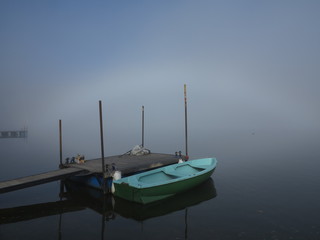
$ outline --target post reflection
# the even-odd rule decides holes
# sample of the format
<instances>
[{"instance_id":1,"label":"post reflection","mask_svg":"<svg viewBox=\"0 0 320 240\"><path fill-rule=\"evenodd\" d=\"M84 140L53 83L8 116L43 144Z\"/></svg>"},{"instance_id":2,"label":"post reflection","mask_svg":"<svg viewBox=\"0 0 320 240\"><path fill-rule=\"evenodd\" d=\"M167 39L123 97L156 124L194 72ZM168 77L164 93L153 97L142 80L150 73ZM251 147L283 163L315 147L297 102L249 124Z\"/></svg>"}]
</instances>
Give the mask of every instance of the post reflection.
<instances>
[{"instance_id":1,"label":"post reflection","mask_svg":"<svg viewBox=\"0 0 320 240\"><path fill-rule=\"evenodd\" d=\"M59 240L62 235L61 223L64 213L78 211L82 211L89 208L99 214L102 218L101 236L103 240L107 221L114 220L118 216L133 219L140 222L153 218L166 215L178 211L185 209L185 235L187 238L188 224L188 208L209 200L217 196L213 180L211 178L202 184L188 191L164 200L144 205L132 202L109 195L105 195L98 191L69 181L61 182L59 198L60 196L60 201L49 202L16 207L3 209L0 209L0 224L9 224L44 217L55 215L59 215Z\"/></svg>"}]
</instances>

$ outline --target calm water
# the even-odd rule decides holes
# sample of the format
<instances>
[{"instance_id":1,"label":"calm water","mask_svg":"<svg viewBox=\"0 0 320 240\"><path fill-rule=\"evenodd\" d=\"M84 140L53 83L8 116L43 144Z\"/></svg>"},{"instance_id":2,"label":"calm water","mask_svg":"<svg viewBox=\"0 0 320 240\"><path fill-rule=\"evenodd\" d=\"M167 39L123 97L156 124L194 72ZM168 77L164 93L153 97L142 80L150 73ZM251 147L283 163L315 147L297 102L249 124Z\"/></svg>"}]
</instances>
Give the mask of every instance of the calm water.
<instances>
[{"instance_id":1,"label":"calm water","mask_svg":"<svg viewBox=\"0 0 320 240\"><path fill-rule=\"evenodd\" d=\"M278 133L240 132L232 135L193 136L190 148L190 152L193 158L212 156L218 158L218 166L211 179L196 189L160 203L147 206L142 206L107 197L103 198L96 191L86 192L70 184L60 196L60 181L0 195L1 222L0 229L0 239L103 239L147 239L320 239L320 173L320 136L314 133L294 133L286 132ZM36 138L25 141L20 139L0 139L0 157L1 161L0 180L8 179L51 170L56 168L58 163L57 144L40 143ZM169 152L164 149L149 148L154 151ZM207 139L204 141L195 141L198 139Z\"/></svg>"}]
</instances>

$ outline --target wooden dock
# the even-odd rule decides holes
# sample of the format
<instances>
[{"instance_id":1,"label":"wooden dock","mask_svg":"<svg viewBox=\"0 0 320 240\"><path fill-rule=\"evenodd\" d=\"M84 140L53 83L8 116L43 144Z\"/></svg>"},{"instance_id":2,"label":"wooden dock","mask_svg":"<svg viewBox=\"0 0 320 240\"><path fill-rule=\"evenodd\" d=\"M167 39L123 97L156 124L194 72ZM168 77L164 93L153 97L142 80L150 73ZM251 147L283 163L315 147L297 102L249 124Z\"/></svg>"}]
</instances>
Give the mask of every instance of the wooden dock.
<instances>
[{"instance_id":1,"label":"wooden dock","mask_svg":"<svg viewBox=\"0 0 320 240\"><path fill-rule=\"evenodd\" d=\"M178 163L180 157L184 160L188 159L187 109L187 104L186 85L185 83L184 88L185 116L185 132L186 156L178 156L170 154L163 154L155 153L139 156L134 156L126 154L108 157L104 157L103 129L102 110L102 100L99 101L100 136L101 138L101 154L102 158L90 160L88 160L82 163L63 163L62 155L62 122L60 118L59 123L59 137L60 159L59 170L49 172L21 178L0 182L0 193L2 193L29 187L81 174L95 174L97 179L101 179L102 174L104 179L99 183L105 193L105 179L111 177L112 173L115 169L121 171L122 176L132 174L138 172ZM22 131L0 131L0 138L17 137L27 137L27 130L26 128ZM144 147L144 106L142 106L142 143L140 146Z\"/></svg>"},{"instance_id":2,"label":"wooden dock","mask_svg":"<svg viewBox=\"0 0 320 240\"><path fill-rule=\"evenodd\" d=\"M0 193L3 193L12 191L29 187L54 181L68 177L82 173L86 172L87 171L82 169L76 168L66 168L64 169L60 169L53 171L48 172L30 176L15 179L6 181L0 182Z\"/></svg>"},{"instance_id":3,"label":"wooden dock","mask_svg":"<svg viewBox=\"0 0 320 240\"><path fill-rule=\"evenodd\" d=\"M6 181L0 182L0 193L3 193L25 188L54 181L81 174L102 174L102 159L100 158L98 159L88 160L83 163L79 163L65 164L64 168L48 172L30 176L15 179ZM105 172L107 177L111 177L112 165L124 175L131 174L140 171L144 171L158 167L170 165L178 162L179 157L169 154L164 154L152 153L147 155L137 156L127 155L127 154L108 157L105 158L105 163L109 169ZM182 157L184 160L185 158L183 155Z\"/></svg>"}]
</instances>

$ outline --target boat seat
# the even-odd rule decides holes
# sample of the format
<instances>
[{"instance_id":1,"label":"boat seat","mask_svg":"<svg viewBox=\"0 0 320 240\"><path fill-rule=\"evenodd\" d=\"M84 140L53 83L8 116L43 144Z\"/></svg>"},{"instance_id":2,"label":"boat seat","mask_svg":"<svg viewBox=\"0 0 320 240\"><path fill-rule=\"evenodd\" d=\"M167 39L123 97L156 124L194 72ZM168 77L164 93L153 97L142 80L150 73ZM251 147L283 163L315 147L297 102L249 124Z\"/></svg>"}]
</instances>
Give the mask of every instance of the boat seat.
<instances>
[{"instance_id":1,"label":"boat seat","mask_svg":"<svg viewBox=\"0 0 320 240\"><path fill-rule=\"evenodd\" d=\"M129 178L128 179L128 184L132 186L138 186L139 183L136 177L131 177Z\"/></svg>"},{"instance_id":2,"label":"boat seat","mask_svg":"<svg viewBox=\"0 0 320 240\"><path fill-rule=\"evenodd\" d=\"M164 173L175 177L182 177L183 175L176 172L175 173L175 168L172 166L167 166L163 171Z\"/></svg>"},{"instance_id":3,"label":"boat seat","mask_svg":"<svg viewBox=\"0 0 320 240\"><path fill-rule=\"evenodd\" d=\"M190 166L194 168L201 169L203 170L208 168L208 165L195 165L191 164Z\"/></svg>"},{"instance_id":4,"label":"boat seat","mask_svg":"<svg viewBox=\"0 0 320 240\"><path fill-rule=\"evenodd\" d=\"M175 167L175 174L182 174L182 176L185 176L197 174L206 169L201 167L200 168L197 164L196 166L192 164L188 163L184 163L186 164L182 164Z\"/></svg>"},{"instance_id":5,"label":"boat seat","mask_svg":"<svg viewBox=\"0 0 320 240\"><path fill-rule=\"evenodd\" d=\"M185 176L184 174L180 174L172 171L173 172L169 171L163 171L168 175L170 175L174 177L179 178Z\"/></svg>"}]
</instances>

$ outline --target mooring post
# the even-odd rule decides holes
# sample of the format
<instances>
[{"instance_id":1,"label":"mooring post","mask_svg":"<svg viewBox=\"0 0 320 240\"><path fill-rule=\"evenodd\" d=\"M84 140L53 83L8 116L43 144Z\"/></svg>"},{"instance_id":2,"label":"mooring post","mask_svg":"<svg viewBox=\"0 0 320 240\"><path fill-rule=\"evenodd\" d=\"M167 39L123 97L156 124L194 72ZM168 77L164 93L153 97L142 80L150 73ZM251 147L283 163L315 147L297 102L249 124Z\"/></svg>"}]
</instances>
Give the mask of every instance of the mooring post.
<instances>
[{"instance_id":1,"label":"mooring post","mask_svg":"<svg viewBox=\"0 0 320 240\"><path fill-rule=\"evenodd\" d=\"M187 97L186 84L184 84L184 97L185 113L185 143L186 155L186 159L187 161L189 157L188 154L188 134L187 130L188 132L187 123Z\"/></svg>"},{"instance_id":2,"label":"mooring post","mask_svg":"<svg viewBox=\"0 0 320 240\"><path fill-rule=\"evenodd\" d=\"M59 166L61 169L62 165L62 122L60 118L59 123L59 140L60 156L60 164Z\"/></svg>"},{"instance_id":3,"label":"mooring post","mask_svg":"<svg viewBox=\"0 0 320 240\"><path fill-rule=\"evenodd\" d=\"M102 186L101 186L104 193L106 193L105 184L105 167L104 150L103 133L103 128L102 111L102 103L100 99L99 103L99 107L100 123L100 129L101 145L101 150L102 166L102 173L103 177Z\"/></svg>"},{"instance_id":4,"label":"mooring post","mask_svg":"<svg viewBox=\"0 0 320 240\"><path fill-rule=\"evenodd\" d=\"M142 147L144 147L144 106L142 106Z\"/></svg>"}]
</instances>

